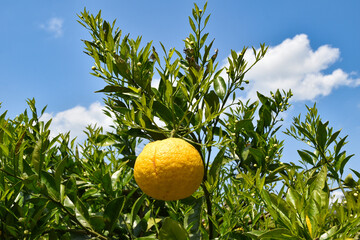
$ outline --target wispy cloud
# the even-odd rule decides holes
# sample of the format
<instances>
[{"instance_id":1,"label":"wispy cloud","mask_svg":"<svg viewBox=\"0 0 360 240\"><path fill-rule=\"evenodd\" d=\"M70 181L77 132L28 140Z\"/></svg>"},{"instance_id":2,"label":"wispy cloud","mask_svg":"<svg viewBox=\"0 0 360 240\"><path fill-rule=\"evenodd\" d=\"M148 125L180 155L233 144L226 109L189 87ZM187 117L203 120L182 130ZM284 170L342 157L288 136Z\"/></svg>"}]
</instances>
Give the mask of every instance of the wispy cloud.
<instances>
[{"instance_id":1,"label":"wispy cloud","mask_svg":"<svg viewBox=\"0 0 360 240\"><path fill-rule=\"evenodd\" d=\"M56 113L45 113L40 120L47 121L52 118L52 122L50 128L52 136L56 136L60 133L66 133L70 131L71 138L77 137L77 141L80 143L86 139L86 134L83 132L88 125L95 125L103 127L104 131L111 131L110 125L112 125L112 119L107 116L103 113L104 106L100 102L95 102L87 108L81 106L77 106L73 108L60 112Z\"/></svg>"},{"instance_id":2,"label":"wispy cloud","mask_svg":"<svg viewBox=\"0 0 360 240\"><path fill-rule=\"evenodd\" d=\"M64 21L62 18L52 17L54 18L50 18L45 24L41 24L40 27L46 31L50 33L56 38L61 37L63 34L63 25Z\"/></svg>"},{"instance_id":3,"label":"wispy cloud","mask_svg":"<svg viewBox=\"0 0 360 240\"><path fill-rule=\"evenodd\" d=\"M303 34L285 40L280 44L269 48L265 58L260 61L254 68L249 71L246 77L251 83L245 93L247 98L256 98L256 91L268 95L270 91L276 91L277 89L292 90L294 96L291 100L314 100L316 97L329 95L335 89L341 86L356 86L360 85L360 78L353 78L357 76L352 73L347 73L340 69L336 69L326 75L323 71L329 69L329 67L340 59L340 49L332 47L328 45L324 45L315 50L311 48L308 36ZM246 57L252 62L253 54L250 54Z\"/></svg>"}]
</instances>

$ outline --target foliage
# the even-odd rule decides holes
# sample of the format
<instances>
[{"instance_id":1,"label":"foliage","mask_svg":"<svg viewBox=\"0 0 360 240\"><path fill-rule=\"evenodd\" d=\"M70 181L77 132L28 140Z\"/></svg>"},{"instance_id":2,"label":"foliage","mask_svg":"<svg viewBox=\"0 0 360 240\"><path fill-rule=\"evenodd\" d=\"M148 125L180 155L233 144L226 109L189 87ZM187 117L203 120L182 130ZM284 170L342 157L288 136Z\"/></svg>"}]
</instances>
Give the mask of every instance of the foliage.
<instances>
[{"instance_id":1,"label":"foliage","mask_svg":"<svg viewBox=\"0 0 360 240\"><path fill-rule=\"evenodd\" d=\"M50 131L51 120L45 123L40 119L46 108L39 114L35 106L35 99L28 100L30 116L28 110L13 119L6 118L6 111L0 115L0 235L2 239L218 239L336 239L357 238L360 230L360 181L353 179L352 175L343 176L346 164L352 156L343 149L347 139L318 116L316 105L309 107L304 121L301 116L295 117L291 127L284 132L312 148L298 150L301 165L280 162L284 143L276 137L281 125L281 115L289 106L291 91L277 91L273 93L257 93L257 99L245 101L239 100L239 96L248 83L244 75L265 56L267 48L263 43L258 50L253 47L254 63L247 62L248 47L244 47L241 52L230 51L227 66L220 68L216 61L218 50L212 51L214 40L207 42L209 34L203 32L211 15L205 15L207 4L201 9L195 4L189 21L192 32L184 41L185 48L183 53L173 49L168 50L160 43L163 53L159 55L151 42L143 45L140 37L133 39L128 35L123 36L115 24L102 20L100 12L95 16L84 10L79 16L81 24L89 30L92 40L84 40L86 53L94 59L95 64L92 74L104 80L107 85L100 92L105 94L106 114L114 119L113 132L105 133L100 127L90 126L86 128L87 140L79 145L65 133L51 138ZM179 137L194 145L200 151L205 167L205 175L200 188L191 197L177 201L157 201L143 194L133 179L133 168L138 149L143 143L169 137ZM331 193L337 190L342 190L345 199L331 202ZM160 77L158 87L153 80L155 75ZM360 178L360 173L352 169L355 176Z\"/></svg>"}]
</instances>

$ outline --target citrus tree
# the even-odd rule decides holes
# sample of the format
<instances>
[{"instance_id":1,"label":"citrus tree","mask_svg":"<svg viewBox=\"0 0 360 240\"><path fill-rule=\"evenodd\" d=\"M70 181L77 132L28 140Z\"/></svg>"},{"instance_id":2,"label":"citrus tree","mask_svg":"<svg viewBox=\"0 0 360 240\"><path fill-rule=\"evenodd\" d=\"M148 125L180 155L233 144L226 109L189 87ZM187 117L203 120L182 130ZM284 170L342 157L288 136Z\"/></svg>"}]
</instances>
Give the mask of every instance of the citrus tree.
<instances>
[{"instance_id":1,"label":"citrus tree","mask_svg":"<svg viewBox=\"0 0 360 240\"><path fill-rule=\"evenodd\" d=\"M30 115L27 110L13 119L6 118L6 111L0 115L0 238L5 239L225 239L349 239L356 238L360 229L360 182L349 175L345 179L343 175L346 164L352 156L343 151L346 140L317 114L316 104L310 108L304 120L298 115L285 133L304 143L304 149L300 149L292 162L281 163L284 142L276 136L281 127L281 113L288 109L291 90L257 94L257 99L243 101L238 98L249 82L245 74L266 55L267 48L264 44L250 50L254 56L254 62L249 62L245 57L250 48L244 47L241 52L230 51L226 67L219 67L217 60L218 50L213 49L214 40L208 41L209 34L204 32L210 16L206 14L206 3L201 10L195 3L189 21L191 32L184 40L184 50L168 49L160 43L160 50L155 48L152 42L143 44L140 36L134 39L124 34L112 23L102 19L100 12L94 15L85 10L79 14L79 22L90 32L91 40L85 40L85 53L94 59L93 75L104 80L106 85L100 92L105 95L106 114L113 119L113 131L107 132L96 126L86 127L87 140L79 145L66 134L50 137L51 120L44 123L41 118L45 108L38 114L34 99L28 100ZM185 184L193 176L184 172L184 167L166 172L158 183L159 189L140 190L153 179L141 173L134 176L134 167L140 148L153 141L170 156L169 164L177 163L176 154L183 156L191 155L200 162L200 186L195 192L175 197L161 189L162 184L172 179ZM330 201L331 192L341 190L345 198L334 202ZM148 145L139 159L146 159L153 154L153 145ZM141 171L152 165L136 163ZM157 165L159 171L166 171L167 165ZM352 169L353 174L360 178L360 173ZM151 193L160 192L162 197Z\"/></svg>"}]
</instances>

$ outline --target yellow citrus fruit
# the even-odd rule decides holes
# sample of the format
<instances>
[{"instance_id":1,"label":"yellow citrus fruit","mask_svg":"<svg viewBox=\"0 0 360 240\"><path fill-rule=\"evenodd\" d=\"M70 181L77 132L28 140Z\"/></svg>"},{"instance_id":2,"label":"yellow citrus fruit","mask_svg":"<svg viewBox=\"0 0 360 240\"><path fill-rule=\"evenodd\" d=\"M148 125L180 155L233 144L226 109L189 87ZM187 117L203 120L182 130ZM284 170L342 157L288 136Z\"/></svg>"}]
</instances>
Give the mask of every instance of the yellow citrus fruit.
<instances>
[{"instance_id":1,"label":"yellow citrus fruit","mask_svg":"<svg viewBox=\"0 0 360 240\"><path fill-rule=\"evenodd\" d=\"M146 145L136 160L134 168L134 177L141 190L148 195L156 199L168 201L182 199L191 196L198 188L202 181L204 173L204 168L202 159L198 151L190 144L184 140L177 138L168 138L168 139L152 142Z\"/></svg>"}]
</instances>

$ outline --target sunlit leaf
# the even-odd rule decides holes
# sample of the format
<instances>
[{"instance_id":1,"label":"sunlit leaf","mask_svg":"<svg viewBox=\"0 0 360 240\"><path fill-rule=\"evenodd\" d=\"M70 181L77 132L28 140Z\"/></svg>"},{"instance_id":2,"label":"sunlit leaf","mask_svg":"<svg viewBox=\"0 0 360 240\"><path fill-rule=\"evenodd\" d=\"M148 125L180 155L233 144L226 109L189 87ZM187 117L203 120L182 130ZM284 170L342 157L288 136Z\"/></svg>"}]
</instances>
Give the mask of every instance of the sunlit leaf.
<instances>
[{"instance_id":1,"label":"sunlit leaf","mask_svg":"<svg viewBox=\"0 0 360 240\"><path fill-rule=\"evenodd\" d=\"M214 88L216 93L219 98L223 100L226 93L226 84L224 79L220 76L214 79Z\"/></svg>"},{"instance_id":2,"label":"sunlit leaf","mask_svg":"<svg viewBox=\"0 0 360 240\"><path fill-rule=\"evenodd\" d=\"M180 223L168 217L164 219L162 227L160 230L159 235L159 240L184 240L188 239L188 235L186 231Z\"/></svg>"},{"instance_id":3,"label":"sunlit leaf","mask_svg":"<svg viewBox=\"0 0 360 240\"><path fill-rule=\"evenodd\" d=\"M317 127L316 138L318 146L320 149L324 150L327 138L327 136L326 125L319 121Z\"/></svg>"}]
</instances>

